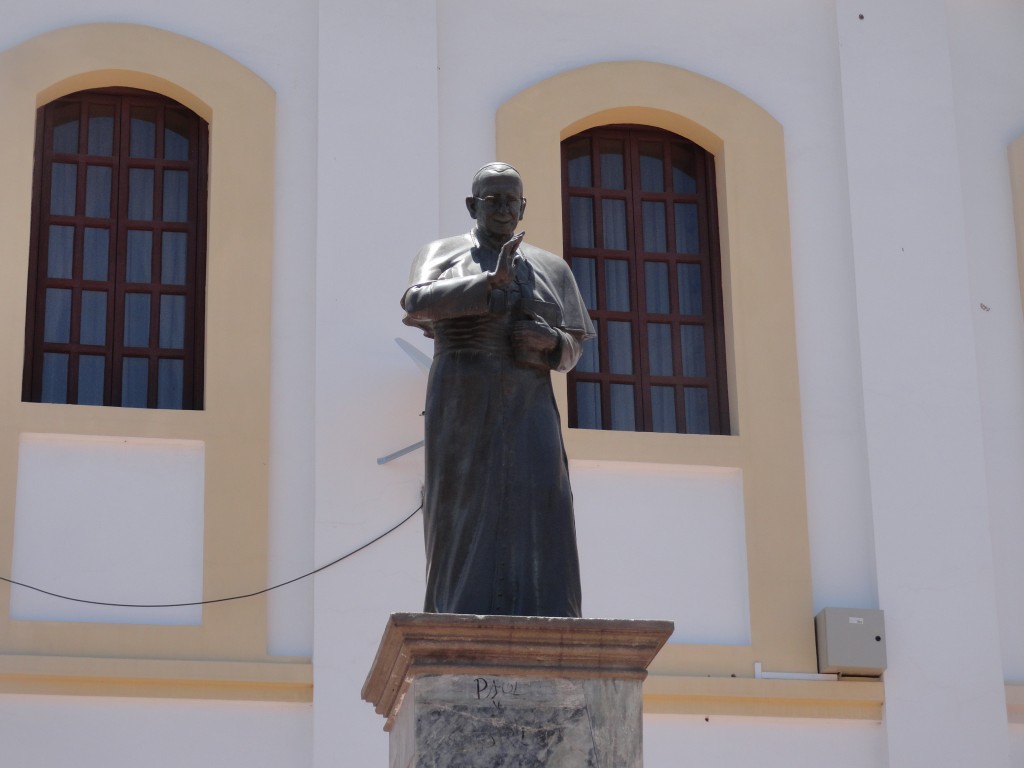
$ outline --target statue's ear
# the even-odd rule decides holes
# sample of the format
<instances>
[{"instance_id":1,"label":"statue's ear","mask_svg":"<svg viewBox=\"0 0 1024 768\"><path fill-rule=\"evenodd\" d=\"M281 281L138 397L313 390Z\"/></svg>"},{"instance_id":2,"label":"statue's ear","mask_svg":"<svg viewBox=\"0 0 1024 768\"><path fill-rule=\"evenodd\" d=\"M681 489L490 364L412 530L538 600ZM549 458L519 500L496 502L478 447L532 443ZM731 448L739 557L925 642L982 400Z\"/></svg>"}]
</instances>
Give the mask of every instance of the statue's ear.
<instances>
[{"instance_id":1,"label":"statue's ear","mask_svg":"<svg viewBox=\"0 0 1024 768\"><path fill-rule=\"evenodd\" d=\"M477 217L477 200L474 196L470 196L465 199L467 209L471 217L475 220Z\"/></svg>"},{"instance_id":2,"label":"statue's ear","mask_svg":"<svg viewBox=\"0 0 1024 768\"><path fill-rule=\"evenodd\" d=\"M523 199L522 197L522 202L520 210L519 219L521 222L525 218L526 202L525 196Z\"/></svg>"}]
</instances>

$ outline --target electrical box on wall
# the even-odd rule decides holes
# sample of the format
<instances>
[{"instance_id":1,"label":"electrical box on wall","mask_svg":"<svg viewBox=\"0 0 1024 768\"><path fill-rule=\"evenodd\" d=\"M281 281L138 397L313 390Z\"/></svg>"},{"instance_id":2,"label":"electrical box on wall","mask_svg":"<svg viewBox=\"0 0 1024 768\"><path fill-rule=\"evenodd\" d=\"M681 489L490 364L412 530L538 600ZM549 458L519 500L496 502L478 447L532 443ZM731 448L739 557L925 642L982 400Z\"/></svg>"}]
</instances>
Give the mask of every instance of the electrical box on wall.
<instances>
[{"instance_id":1,"label":"electrical box on wall","mask_svg":"<svg viewBox=\"0 0 1024 768\"><path fill-rule=\"evenodd\" d=\"M875 609L824 608L815 618L818 664L819 672L855 676L880 676L886 668L886 653L883 611Z\"/></svg>"}]
</instances>

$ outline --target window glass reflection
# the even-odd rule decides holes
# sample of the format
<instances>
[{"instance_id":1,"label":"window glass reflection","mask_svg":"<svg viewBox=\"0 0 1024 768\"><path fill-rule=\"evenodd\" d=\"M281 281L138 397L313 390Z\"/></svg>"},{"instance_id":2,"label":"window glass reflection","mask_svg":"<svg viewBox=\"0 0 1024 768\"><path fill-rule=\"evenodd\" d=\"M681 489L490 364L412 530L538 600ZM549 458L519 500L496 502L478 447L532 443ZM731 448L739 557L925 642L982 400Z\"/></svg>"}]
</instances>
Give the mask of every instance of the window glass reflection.
<instances>
[{"instance_id":1,"label":"window glass reflection","mask_svg":"<svg viewBox=\"0 0 1024 768\"><path fill-rule=\"evenodd\" d=\"M54 215L64 215L71 216L75 215L77 192L77 166L72 163L52 163L51 178L50 213Z\"/></svg>"},{"instance_id":2,"label":"window glass reflection","mask_svg":"<svg viewBox=\"0 0 1024 768\"><path fill-rule=\"evenodd\" d=\"M152 220L153 216L154 180L154 171L150 169L131 168L129 172L128 218L132 220Z\"/></svg>"},{"instance_id":3,"label":"window glass reflection","mask_svg":"<svg viewBox=\"0 0 1024 768\"><path fill-rule=\"evenodd\" d=\"M68 363L68 353L52 353L43 353L42 386L40 401L44 403L67 403Z\"/></svg>"},{"instance_id":4,"label":"window glass reflection","mask_svg":"<svg viewBox=\"0 0 1024 768\"><path fill-rule=\"evenodd\" d=\"M155 158L156 116L156 109L136 107L131 109L130 130L130 156L134 158Z\"/></svg>"},{"instance_id":5,"label":"window glass reflection","mask_svg":"<svg viewBox=\"0 0 1024 768\"><path fill-rule=\"evenodd\" d=\"M587 309L597 309L597 293L596 264L595 259L587 257L573 257L572 262L572 271L584 302Z\"/></svg>"},{"instance_id":6,"label":"window glass reflection","mask_svg":"<svg viewBox=\"0 0 1024 768\"><path fill-rule=\"evenodd\" d=\"M690 434L710 434L710 423L708 393L706 388L686 387L684 391L684 402L686 425L686 432Z\"/></svg>"},{"instance_id":7,"label":"window glass reflection","mask_svg":"<svg viewBox=\"0 0 1024 768\"><path fill-rule=\"evenodd\" d=\"M106 281L108 277L109 247L109 230L103 228L85 227L84 239L83 279L93 281Z\"/></svg>"},{"instance_id":8,"label":"window glass reflection","mask_svg":"<svg viewBox=\"0 0 1024 768\"><path fill-rule=\"evenodd\" d=\"M88 132L88 154L96 156L111 156L113 152L114 106L93 104L89 109Z\"/></svg>"},{"instance_id":9,"label":"window glass reflection","mask_svg":"<svg viewBox=\"0 0 1024 768\"><path fill-rule=\"evenodd\" d=\"M110 218L111 181L112 170L109 166L87 166L86 183L85 215L94 218Z\"/></svg>"},{"instance_id":10,"label":"window glass reflection","mask_svg":"<svg viewBox=\"0 0 1024 768\"><path fill-rule=\"evenodd\" d=\"M700 253L698 214L697 204L688 203L678 203L674 205L676 234L676 253L695 254Z\"/></svg>"},{"instance_id":11,"label":"window glass reflection","mask_svg":"<svg viewBox=\"0 0 1024 768\"><path fill-rule=\"evenodd\" d=\"M569 187L592 187L590 139L582 138L566 144L568 179Z\"/></svg>"},{"instance_id":12,"label":"window glass reflection","mask_svg":"<svg viewBox=\"0 0 1024 768\"><path fill-rule=\"evenodd\" d=\"M133 283L150 283L152 271L152 251L153 233L149 230L129 230L127 237L126 282Z\"/></svg>"},{"instance_id":13,"label":"window glass reflection","mask_svg":"<svg viewBox=\"0 0 1024 768\"><path fill-rule=\"evenodd\" d=\"M634 386L629 384L610 384L611 426L612 430L629 431L634 431L636 427L634 400Z\"/></svg>"},{"instance_id":14,"label":"window glass reflection","mask_svg":"<svg viewBox=\"0 0 1024 768\"><path fill-rule=\"evenodd\" d=\"M594 248L594 221L593 200L589 198L570 196L570 241L573 247L582 248Z\"/></svg>"},{"instance_id":15,"label":"window glass reflection","mask_svg":"<svg viewBox=\"0 0 1024 768\"><path fill-rule=\"evenodd\" d=\"M648 349L649 371L652 376L673 376L672 342L671 325L664 323L649 323L647 327L648 333Z\"/></svg>"},{"instance_id":16,"label":"window glass reflection","mask_svg":"<svg viewBox=\"0 0 1024 768\"><path fill-rule=\"evenodd\" d=\"M159 338L159 347L166 349L183 349L185 333L185 295L165 295L160 297Z\"/></svg>"},{"instance_id":17,"label":"window glass reflection","mask_svg":"<svg viewBox=\"0 0 1024 768\"><path fill-rule=\"evenodd\" d=\"M70 338L71 305L72 293L71 289L47 288L45 294L44 329L44 341L50 343L68 343Z\"/></svg>"},{"instance_id":18,"label":"window glass reflection","mask_svg":"<svg viewBox=\"0 0 1024 768\"><path fill-rule=\"evenodd\" d=\"M647 261L645 265L645 287L647 311L651 313L670 313L670 305L668 271L669 265L664 262L657 262Z\"/></svg>"},{"instance_id":19,"label":"window glass reflection","mask_svg":"<svg viewBox=\"0 0 1024 768\"><path fill-rule=\"evenodd\" d=\"M171 222L183 222L188 220L188 171L166 170L163 175L163 220Z\"/></svg>"},{"instance_id":20,"label":"window glass reflection","mask_svg":"<svg viewBox=\"0 0 1024 768\"><path fill-rule=\"evenodd\" d=\"M79 404L88 405L104 405L105 369L105 357L100 355L81 355L79 359L78 386L78 393L77 400Z\"/></svg>"},{"instance_id":21,"label":"window glass reflection","mask_svg":"<svg viewBox=\"0 0 1024 768\"><path fill-rule=\"evenodd\" d=\"M77 154L78 149L80 105L76 103L66 103L55 106L53 112L53 138L52 148L54 153L69 154Z\"/></svg>"},{"instance_id":22,"label":"window glass reflection","mask_svg":"<svg viewBox=\"0 0 1024 768\"><path fill-rule=\"evenodd\" d=\"M122 373L121 403L123 407L134 407L143 408L147 407L148 379L148 360L144 358L127 358L123 358Z\"/></svg>"},{"instance_id":23,"label":"window glass reflection","mask_svg":"<svg viewBox=\"0 0 1024 768\"><path fill-rule=\"evenodd\" d=\"M681 325L680 330L681 334L682 356L683 375L690 377L702 377L706 376L704 329L702 325Z\"/></svg>"},{"instance_id":24,"label":"window glass reflection","mask_svg":"<svg viewBox=\"0 0 1024 768\"><path fill-rule=\"evenodd\" d=\"M189 160L189 138L191 121L186 113L177 109L169 109L165 111L164 150L164 156L166 160L185 161Z\"/></svg>"},{"instance_id":25,"label":"window glass reflection","mask_svg":"<svg viewBox=\"0 0 1024 768\"><path fill-rule=\"evenodd\" d=\"M162 236L161 271L161 282L166 285L184 285L186 281L187 255L187 234L180 232L164 232Z\"/></svg>"},{"instance_id":26,"label":"window glass reflection","mask_svg":"<svg viewBox=\"0 0 1024 768\"><path fill-rule=\"evenodd\" d=\"M643 235L644 241L644 250L651 253L662 253L666 252L667 235L666 226L665 205L660 202L654 202L644 201L642 205Z\"/></svg>"},{"instance_id":27,"label":"window glass reflection","mask_svg":"<svg viewBox=\"0 0 1024 768\"><path fill-rule=\"evenodd\" d=\"M664 177L663 146L661 142L640 142L639 146L641 190L645 192L664 192Z\"/></svg>"},{"instance_id":28,"label":"window glass reflection","mask_svg":"<svg viewBox=\"0 0 1024 768\"><path fill-rule=\"evenodd\" d=\"M183 378L184 364L182 359L160 359L158 365L158 376L157 407L163 409L181 409L183 401Z\"/></svg>"},{"instance_id":29,"label":"window glass reflection","mask_svg":"<svg viewBox=\"0 0 1024 768\"><path fill-rule=\"evenodd\" d=\"M607 189L625 189L625 175L623 141L610 139L599 140L599 147L601 174L601 187Z\"/></svg>"},{"instance_id":30,"label":"window glass reflection","mask_svg":"<svg viewBox=\"0 0 1024 768\"><path fill-rule=\"evenodd\" d=\"M681 314L699 316L703 314L701 277L701 267L697 264L680 264L677 271Z\"/></svg>"},{"instance_id":31,"label":"window glass reflection","mask_svg":"<svg viewBox=\"0 0 1024 768\"><path fill-rule=\"evenodd\" d=\"M606 309L613 311L629 311L631 306L630 297L629 262L623 259L609 259L604 261L605 269L605 281Z\"/></svg>"},{"instance_id":32,"label":"window glass reflection","mask_svg":"<svg viewBox=\"0 0 1024 768\"><path fill-rule=\"evenodd\" d=\"M106 340L107 293L104 291L83 291L81 301L80 332L80 343L87 345L104 345Z\"/></svg>"},{"instance_id":33,"label":"window glass reflection","mask_svg":"<svg viewBox=\"0 0 1024 768\"><path fill-rule=\"evenodd\" d=\"M126 347L149 347L150 310L150 294L133 294L125 294L124 337L123 342Z\"/></svg>"},{"instance_id":34,"label":"window glass reflection","mask_svg":"<svg viewBox=\"0 0 1024 768\"><path fill-rule=\"evenodd\" d=\"M657 432L673 433L677 431L675 405L675 388L666 386L652 386L650 390L652 415L652 431Z\"/></svg>"},{"instance_id":35,"label":"window glass reflection","mask_svg":"<svg viewBox=\"0 0 1024 768\"><path fill-rule=\"evenodd\" d=\"M604 248L611 250L624 250L628 249L627 238L627 227L626 204L625 200L605 198L602 202L602 224Z\"/></svg>"},{"instance_id":36,"label":"window glass reflection","mask_svg":"<svg viewBox=\"0 0 1024 768\"><path fill-rule=\"evenodd\" d=\"M577 382L576 387L577 424L579 428L598 429L602 428L602 419L600 389L600 384L593 382Z\"/></svg>"},{"instance_id":37,"label":"window glass reflection","mask_svg":"<svg viewBox=\"0 0 1024 768\"><path fill-rule=\"evenodd\" d=\"M72 273L74 226L50 225L48 229L48 238L47 278L71 279Z\"/></svg>"},{"instance_id":38,"label":"window glass reflection","mask_svg":"<svg viewBox=\"0 0 1024 768\"><path fill-rule=\"evenodd\" d=\"M678 194L695 194L697 190L696 179L696 159L692 148L676 143L671 147L672 162L673 191Z\"/></svg>"},{"instance_id":39,"label":"window glass reflection","mask_svg":"<svg viewBox=\"0 0 1024 768\"><path fill-rule=\"evenodd\" d=\"M629 321L607 321L609 371L614 374L633 374L632 325Z\"/></svg>"}]
</instances>

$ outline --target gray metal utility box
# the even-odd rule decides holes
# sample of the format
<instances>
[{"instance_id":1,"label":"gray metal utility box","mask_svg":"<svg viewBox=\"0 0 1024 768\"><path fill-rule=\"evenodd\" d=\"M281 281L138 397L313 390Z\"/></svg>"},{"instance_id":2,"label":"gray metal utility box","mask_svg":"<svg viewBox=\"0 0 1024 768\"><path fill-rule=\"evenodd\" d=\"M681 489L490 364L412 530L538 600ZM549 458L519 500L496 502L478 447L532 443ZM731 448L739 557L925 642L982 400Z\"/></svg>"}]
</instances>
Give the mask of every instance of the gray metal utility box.
<instances>
[{"instance_id":1,"label":"gray metal utility box","mask_svg":"<svg viewBox=\"0 0 1024 768\"><path fill-rule=\"evenodd\" d=\"M886 652L883 611L875 609L824 608L815 618L817 645L818 668L820 673L837 673L842 675L878 677L886 668Z\"/></svg>"}]
</instances>

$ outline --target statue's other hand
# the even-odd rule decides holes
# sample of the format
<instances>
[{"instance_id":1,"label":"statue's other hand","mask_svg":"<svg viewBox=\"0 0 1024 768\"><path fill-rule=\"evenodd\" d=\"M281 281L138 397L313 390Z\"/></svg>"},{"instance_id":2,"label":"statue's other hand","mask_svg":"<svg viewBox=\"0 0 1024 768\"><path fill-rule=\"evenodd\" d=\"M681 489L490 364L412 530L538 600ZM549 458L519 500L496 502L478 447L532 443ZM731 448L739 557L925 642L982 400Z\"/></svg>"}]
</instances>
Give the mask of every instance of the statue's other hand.
<instances>
[{"instance_id":1,"label":"statue's other hand","mask_svg":"<svg viewBox=\"0 0 1024 768\"><path fill-rule=\"evenodd\" d=\"M559 342L559 337L557 332L545 323L529 320L523 320L511 323L511 336L514 347L521 350L530 350L540 352L549 352L555 349Z\"/></svg>"},{"instance_id":2,"label":"statue's other hand","mask_svg":"<svg viewBox=\"0 0 1024 768\"><path fill-rule=\"evenodd\" d=\"M516 252L525 235L525 232L519 232L503 245L498 257L494 271L488 274L488 282L492 288L504 288L512 282L516 263Z\"/></svg>"}]
</instances>

